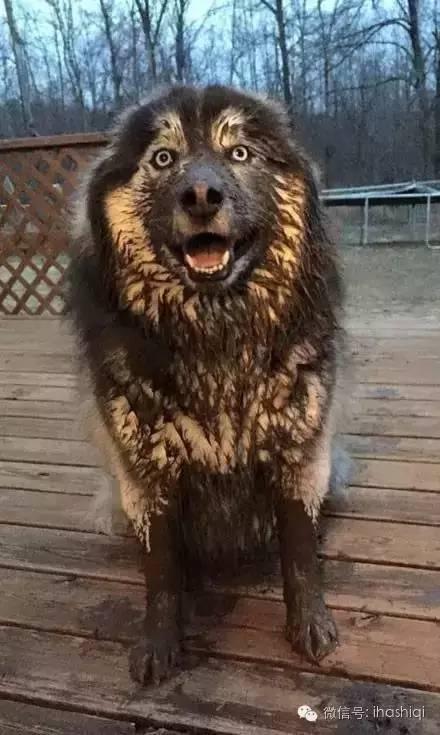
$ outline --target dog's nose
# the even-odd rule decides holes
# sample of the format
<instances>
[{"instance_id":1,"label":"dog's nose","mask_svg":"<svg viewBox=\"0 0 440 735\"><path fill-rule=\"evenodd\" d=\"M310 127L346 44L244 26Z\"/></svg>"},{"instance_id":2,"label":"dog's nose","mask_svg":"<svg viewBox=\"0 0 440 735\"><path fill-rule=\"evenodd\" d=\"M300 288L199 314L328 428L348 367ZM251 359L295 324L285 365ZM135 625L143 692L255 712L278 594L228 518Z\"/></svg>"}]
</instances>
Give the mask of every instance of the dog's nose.
<instances>
[{"instance_id":1,"label":"dog's nose","mask_svg":"<svg viewBox=\"0 0 440 735\"><path fill-rule=\"evenodd\" d=\"M224 196L220 186L211 184L204 182L197 182L184 189L180 197L180 202L183 209L188 215L194 218L211 218L218 212L222 205L224 200Z\"/></svg>"}]
</instances>

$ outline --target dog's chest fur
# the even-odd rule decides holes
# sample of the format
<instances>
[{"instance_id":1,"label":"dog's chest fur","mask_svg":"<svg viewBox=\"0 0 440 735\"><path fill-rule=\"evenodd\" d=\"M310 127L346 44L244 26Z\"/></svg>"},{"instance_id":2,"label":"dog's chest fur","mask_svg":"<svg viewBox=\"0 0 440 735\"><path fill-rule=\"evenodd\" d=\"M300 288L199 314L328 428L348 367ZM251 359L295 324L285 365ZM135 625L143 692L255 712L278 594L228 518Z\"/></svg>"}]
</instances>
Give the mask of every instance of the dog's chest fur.
<instances>
[{"instance_id":1,"label":"dog's chest fur","mask_svg":"<svg viewBox=\"0 0 440 735\"><path fill-rule=\"evenodd\" d=\"M306 365L313 359L315 352L309 343L289 348L282 362L274 361L271 344L254 344L239 332L228 335L227 349L217 352L218 346L207 341L190 344L183 330L171 346L172 359L163 373L159 384L130 376L127 396L114 398L114 410L121 414L120 421L140 428L146 440L142 448L159 467L174 455L174 471L177 477L186 466L197 472L224 475L240 470L252 471L259 462L268 462L275 451L282 461L284 451L291 461L294 454L300 459L303 445L317 429L321 414L320 405L327 397L322 382Z\"/></svg>"},{"instance_id":2,"label":"dog's chest fur","mask_svg":"<svg viewBox=\"0 0 440 735\"><path fill-rule=\"evenodd\" d=\"M307 438L308 428L299 417L304 399L304 385L298 378L298 367L291 358L285 366L272 367L270 356L264 348L257 349L244 344L234 357L223 361L220 355L217 364L206 365L201 359L194 358L190 364L175 365L174 376L178 393L178 412L193 419L207 443L204 461L212 471L228 472L237 466L245 466L269 459L269 453L277 444L280 449L284 438L288 436L290 448L293 442L299 445ZM195 437L194 449L197 456L201 437Z\"/></svg>"}]
</instances>

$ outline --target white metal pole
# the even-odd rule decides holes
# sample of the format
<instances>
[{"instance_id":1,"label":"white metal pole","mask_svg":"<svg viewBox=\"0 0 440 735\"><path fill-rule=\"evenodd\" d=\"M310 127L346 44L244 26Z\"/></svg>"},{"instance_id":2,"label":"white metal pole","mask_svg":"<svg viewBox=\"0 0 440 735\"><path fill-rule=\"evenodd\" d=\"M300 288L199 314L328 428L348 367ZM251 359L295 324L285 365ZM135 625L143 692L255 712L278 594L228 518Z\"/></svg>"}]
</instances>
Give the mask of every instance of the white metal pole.
<instances>
[{"instance_id":1,"label":"white metal pole","mask_svg":"<svg viewBox=\"0 0 440 735\"><path fill-rule=\"evenodd\" d=\"M369 221L368 223L369 217L369 201L368 197L365 197L364 206L364 218L363 229L362 244L364 245L368 244L368 227Z\"/></svg>"},{"instance_id":2,"label":"white metal pole","mask_svg":"<svg viewBox=\"0 0 440 735\"><path fill-rule=\"evenodd\" d=\"M430 245L429 241L430 237L430 229L431 207L431 196L429 193L427 196L426 212L425 235L425 245L429 247Z\"/></svg>"}]
</instances>

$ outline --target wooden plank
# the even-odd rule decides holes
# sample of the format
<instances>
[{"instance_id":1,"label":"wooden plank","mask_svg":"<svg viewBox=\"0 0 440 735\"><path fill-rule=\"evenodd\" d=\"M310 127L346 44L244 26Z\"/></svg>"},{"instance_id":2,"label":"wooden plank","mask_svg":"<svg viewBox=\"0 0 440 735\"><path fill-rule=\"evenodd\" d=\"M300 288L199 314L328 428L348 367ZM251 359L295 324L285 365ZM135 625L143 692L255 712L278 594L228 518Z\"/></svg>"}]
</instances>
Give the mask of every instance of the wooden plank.
<instances>
[{"instance_id":1,"label":"wooden plank","mask_svg":"<svg viewBox=\"0 0 440 735\"><path fill-rule=\"evenodd\" d=\"M26 525L93 532L95 531L93 511L94 497L85 495L71 495L48 492L38 492L26 490L2 488L0 495L0 523Z\"/></svg>"},{"instance_id":2,"label":"wooden plank","mask_svg":"<svg viewBox=\"0 0 440 735\"><path fill-rule=\"evenodd\" d=\"M357 414L349 418L344 426L344 433L349 434L371 435L405 437L422 438L440 438L440 417L401 416L365 416ZM398 405L401 401L395 401Z\"/></svg>"},{"instance_id":3,"label":"wooden plank","mask_svg":"<svg viewBox=\"0 0 440 735\"><path fill-rule=\"evenodd\" d=\"M123 537L106 537L89 533L62 531L4 524L2 528L2 543L0 547L0 565L4 566L76 574L107 579L118 579L135 583L141 583L142 575L137 566L140 550L134 539ZM322 554L325 558L389 564L434 569L440 568L440 531L433 527L340 518L331 518L326 523Z\"/></svg>"},{"instance_id":4,"label":"wooden plank","mask_svg":"<svg viewBox=\"0 0 440 735\"><path fill-rule=\"evenodd\" d=\"M143 585L124 584L116 581L98 580L71 575L47 574L15 569L0 569L0 581L2 592L0 596L0 621L4 623L18 625L35 629L72 634L85 637L123 641L136 640L141 634L145 611L145 594Z\"/></svg>"},{"instance_id":5,"label":"wooden plank","mask_svg":"<svg viewBox=\"0 0 440 735\"><path fill-rule=\"evenodd\" d=\"M440 439L440 422L438 418L378 417L366 417L352 416L344 426L345 433L350 435L387 436L414 438L435 438ZM34 415L21 417L0 417L0 436L41 437L67 439L85 439L85 433L80 426L78 409L77 420L74 424L70 419L64 419L62 414L51 418L39 417Z\"/></svg>"},{"instance_id":6,"label":"wooden plank","mask_svg":"<svg viewBox=\"0 0 440 735\"><path fill-rule=\"evenodd\" d=\"M117 722L98 717L38 706L10 700L0 700L0 731L2 735L79 735L135 735L135 725L131 723Z\"/></svg>"},{"instance_id":7,"label":"wooden plank","mask_svg":"<svg viewBox=\"0 0 440 735\"><path fill-rule=\"evenodd\" d=\"M5 151L9 152L19 150L31 150L35 149L40 150L46 148L58 148L90 145L99 148L109 141L109 137L105 133L97 132L91 133L69 133L47 136L12 138L4 139L0 141L0 151Z\"/></svg>"},{"instance_id":8,"label":"wooden plank","mask_svg":"<svg viewBox=\"0 0 440 735\"><path fill-rule=\"evenodd\" d=\"M355 398L387 399L387 400L440 401L440 391L436 387L424 386L377 386L373 384L359 384L355 390ZM36 386L32 385L26 386L14 386L0 385L0 399L16 398L23 400L32 400L73 401L77 400L78 395L77 391L67 387Z\"/></svg>"},{"instance_id":9,"label":"wooden plank","mask_svg":"<svg viewBox=\"0 0 440 735\"><path fill-rule=\"evenodd\" d=\"M383 565L344 561L324 560L322 567L326 602L330 607L376 614L390 614L396 616L411 617L436 621L440 621L440 592L438 571L404 568ZM260 569L251 568L236 578L222 583L217 579L211 588L218 592L267 599L283 600L283 592L280 572L262 575Z\"/></svg>"},{"instance_id":10,"label":"wooden plank","mask_svg":"<svg viewBox=\"0 0 440 735\"><path fill-rule=\"evenodd\" d=\"M420 385L423 386L427 384L439 387L440 379L437 359L432 363L427 360L424 362L420 361L416 363L407 365L399 365L396 360L395 366L388 366L375 363L364 365L356 365L355 370L355 375L358 381L362 383L379 383Z\"/></svg>"},{"instance_id":11,"label":"wooden plank","mask_svg":"<svg viewBox=\"0 0 440 735\"><path fill-rule=\"evenodd\" d=\"M324 507L326 513L331 515L378 520L392 520L401 522L422 524L436 526L440 525L440 504L437 497L434 493L430 493L380 488L368 488L351 486L345 492L329 494Z\"/></svg>"},{"instance_id":12,"label":"wooden plank","mask_svg":"<svg viewBox=\"0 0 440 735\"><path fill-rule=\"evenodd\" d=\"M319 671L347 675L351 677L366 677L440 691L440 670L437 664L440 657L440 640L437 623L384 616L334 610L334 616L339 632L340 646L320 663ZM270 662L275 665L293 666L305 670L313 670L317 668L293 651L283 636L285 620L285 605L279 602L239 597L235 601L217 626L203 622L203 616L196 620L188 645L191 649L249 660Z\"/></svg>"},{"instance_id":13,"label":"wooden plank","mask_svg":"<svg viewBox=\"0 0 440 735\"><path fill-rule=\"evenodd\" d=\"M401 385L386 384L381 383L376 385L371 383L360 383L355 388L354 395L359 398L369 398L395 400L405 400L440 401L440 386L403 384Z\"/></svg>"},{"instance_id":14,"label":"wooden plank","mask_svg":"<svg viewBox=\"0 0 440 735\"><path fill-rule=\"evenodd\" d=\"M117 578L110 580L112 569L107 569L107 580L78 575L77 571L86 572L90 570L76 564L76 574L71 574L69 563L64 563L65 571L57 574L13 568L0 568L0 621L47 630L61 631L83 635L93 636L95 630L100 631L99 637L116 637L108 632L116 615L118 635L123 639L130 637L137 611L143 609L144 595L142 577L137 575L138 586L121 583ZM381 565L328 560L323 563L326 602L332 607L366 612L387 614L431 620L440 620L440 593L438 573L429 570L399 569ZM213 587L217 591L271 599L282 600L282 585L280 575L264 576L255 567L250 578L229 579L221 585L217 582ZM127 614L122 621L122 613Z\"/></svg>"},{"instance_id":15,"label":"wooden plank","mask_svg":"<svg viewBox=\"0 0 440 735\"><path fill-rule=\"evenodd\" d=\"M142 551L139 544L134 538L105 536L96 534L52 529L42 529L33 527L8 525L4 524L1 528L0 566L15 567L21 569L39 570L43 569L48 572L74 574L103 579L118 580L136 584L143 584L142 561Z\"/></svg>"},{"instance_id":16,"label":"wooden plank","mask_svg":"<svg viewBox=\"0 0 440 735\"><path fill-rule=\"evenodd\" d=\"M32 351L27 349L23 352L9 349L3 351L0 355L0 371L8 371L21 370L25 364L27 372L34 373L42 372L49 373L75 373L74 349L70 343L66 343L64 351L61 344L54 345L52 351L44 352L39 352L36 348ZM47 345L43 349L48 350Z\"/></svg>"},{"instance_id":17,"label":"wooden plank","mask_svg":"<svg viewBox=\"0 0 440 735\"><path fill-rule=\"evenodd\" d=\"M440 402L432 401L410 400L367 399L356 399L353 405L353 410L360 416L375 416L396 417L400 416L409 417L440 417Z\"/></svg>"},{"instance_id":18,"label":"wooden plank","mask_svg":"<svg viewBox=\"0 0 440 735\"><path fill-rule=\"evenodd\" d=\"M440 492L440 482L439 469L436 465L413 461L408 462L370 458L355 461L352 482L356 485L382 487L402 489L413 489Z\"/></svg>"},{"instance_id":19,"label":"wooden plank","mask_svg":"<svg viewBox=\"0 0 440 735\"><path fill-rule=\"evenodd\" d=\"M11 386L28 386L65 387L71 388L77 386L77 378L73 375L65 373L60 374L47 372L20 372L0 371L0 385Z\"/></svg>"},{"instance_id":20,"label":"wooden plank","mask_svg":"<svg viewBox=\"0 0 440 735\"><path fill-rule=\"evenodd\" d=\"M72 426L68 424L62 411L63 405L67 405L70 416L76 418L79 414L78 407L75 417L73 404L41 401L37 402L8 400L0 402L2 404L7 403L7 416L25 416L25 420L21 421L10 420L2 417L0 412L0 435L35 436L69 438L77 438L72 433ZM346 434L371 435L405 437L422 438L440 438L440 420L434 417L378 416L364 416L356 414L350 417L343 426ZM44 407L43 411L51 415L42 417L37 411L41 411L40 406ZM18 412L23 405L27 411L27 415ZM59 407L59 413L55 412L54 407L49 403L55 403L55 407ZM62 425L66 425L66 433L62 429Z\"/></svg>"},{"instance_id":21,"label":"wooden plank","mask_svg":"<svg viewBox=\"0 0 440 735\"><path fill-rule=\"evenodd\" d=\"M17 386L0 385L0 399L36 401L78 402L78 394L77 390L69 387L35 386L34 385L24 386L23 385Z\"/></svg>"},{"instance_id":22,"label":"wooden plank","mask_svg":"<svg viewBox=\"0 0 440 735\"><path fill-rule=\"evenodd\" d=\"M437 571L388 566L380 564L374 564L327 560L322 565L326 601L329 606L345 609L358 610L373 614L380 613L440 621L440 594L439 575ZM279 583L279 599L282 599L282 587Z\"/></svg>"},{"instance_id":23,"label":"wooden plank","mask_svg":"<svg viewBox=\"0 0 440 735\"><path fill-rule=\"evenodd\" d=\"M331 516L361 518L373 520L388 520L434 526L440 525L440 508L435 494L429 493L378 488L351 487L343 492L329 495L324 506L324 514ZM72 495L55 492L47 492L44 488L37 492L29 490L4 487L0 495L0 523L43 526L50 528L57 528L92 532L95 531L93 513L94 497L86 494Z\"/></svg>"},{"instance_id":24,"label":"wooden plank","mask_svg":"<svg viewBox=\"0 0 440 735\"><path fill-rule=\"evenodd\" d=\"M355 457L364 458L380 458L393 460L420 461L434 463L440 463L440 439L412 438L404 438L385 436L365 436L352 434L345 436L345 444L350 454Z\"/></svg>"},{"instance_id":25,"label":"wooden plank","mask_svg":"<svg viewBox=\"0 0 440 735\"><path fill-rule=\"evenodd\" d=\"M408 365L424 362L428 363L439 358L440 350L440 340L420 338L404 339L398 337L393 339L371 339L365 338L358 340L348 340L346 346L351 355L353 364L372 364L377 361L381 366L390 367L397 364Z\"/></svg>"},{"instance_id":26,"label":"wooden plank","mask_svg":"<svg viewBox=\"0 0 440 735\"><path fill-rule=\"evenodd\" d=\"M125 584L116 580L103 580L66 573L56 574L4 568L0 568L1 594L0 599L0 621L43 630L60 631L84 636L128 640L135 635L144 610L144 587L139 580L139 585ZM440 621L440 592L437 573L423 570L401 569L379 565L332 561L326 561L323 566L327 603L330 607L372 614L381 614ZM217 592L209 606L213 615L225 607L217 593L242 595L282 601L283 597L280 575L262 579L256 572L253 580L232 580L213 587Z\"/></svg>"},{"instance_id":27,"label":"wooden plank","mask_svg":"<svg viewBox=\"0 0 440 735\"><path fill-rule=\"evenodd\" d=\"M70 402L54 401L33 401L0 399L0 416L27 417L49 418L54 419L58 418L71 419L77 418L78 414L78 406Z\"/></svg>"},{"instance_id":28,"label":"wooden plank","mask_svg":"<svg viewBox=\"0 0 440 735\"><path fill-rule=\"evenodd\" d=\"M436 527L402 524L383 521L373 521L339 518L331 518L325 525L325 536L323 544L323 554L326 558L341 559L352 559L357 561L389 563L405 566L422 567L433 569L440 569L440 530Z\"/></svg>"},{"instance_id":29,"label":"wooden plank","mask_svg":"<svg viewBox=\"0 0 440 735\"><path fill-rule=\"evenodd\" d=\"M28 462L18 462L0 461L0 488L17 488L58 493L68 493L86 495L95 494L108 485L108 476L100 469Z\"/></svg>"},{"instance_id":30,"label":"wooden plank","mask_svg":"<svg viewBox=\"0 0 440 735\"><path fill-rule=\"evenodd\" d=\"M398 332L400 329L405 337L408 331L414 331L416 334L438 332L440 327L439 320L434 314L426 314L426 315L402 313L385 314L375 311L374 314L374 322L367 320L362 316L358 314L350 315L346 322L346 328L351 331L356 333L367 334L371 331L374 335L382 331Z\"/></svg>"},{"instance_id":31,"label":"wooden plank","mask_svg":"<svg viewBox=\"0 0 440 735\"><path fill-rule=\"evenodd\" d=\"M363 347L360 349L350 349L352 362L357 368L367 367L375 367L382 369L404 368L408 370L420 367L422 369L434 367L440 353L440 340L438 344L431 344L429 355L426 351L421 351L418 345L411 348L410 345L398 344L394 344L386 351L381 351L376 348Z\"/></svg>"},{"instance_id":32,"label":"wooden plank","mask_svg":"<svg viewBox=\"0 0 440 735\"><path fill-rule=\"evenodd\" d=\"M412 326L396 328L391 325L387 326L376 326L372 327L365 324L353 324L346 330L346 334L361 343L365 340L370 340L372 341L376 339L382 341L394 340L401 344L406 338L411 342L418 339L422 340L426 343L430 338L436 343L438 339L438 327L434 326L428 327L414 322ZM370 312L370 317L375 319L375 315Z\"/></svg>"},{"instance_id":33,"label":"wooden plank","mask_svg":"<svg viewBox=\"0 0 440 735\"><path fill-rule=\"evenodd\" d=\"M48 438L64 440L79 440L86 439L85 430L81 425L79 420L73 421L69 419L57 418L39 418L33 416L17 417L12 416L4 417L0 416L0 436L6 437L8 436L24 438Z\"/></svg>"},{"instance_id":34,"label":"wooden plank","mask_svg":"<svg viewBox=\"0 0 440 735\"><path fill-rule=\"evenodd\" d=\"M407 338L410 342L416 339L424 340L426 343L430 338L437 346L439 337L438 323L429 325L423 323L417 318L410 326L396 325L389 324L388 326L376 324L372 327L361 323L350 325L347 331L348 335L361 342L366 339L376 340L395 340L401 343ZM376 322L376 314L374 318Z\"/></svg>"},{"instance_id":35,"label":"wooden plank","mask_svg":"<svg viewBox=\"0 0 440 735\"><path fill-rule=\"evenodd\" d=\"M13 330L5 330L0 327L0 341L2 345L2 353L11 354L11 358L18 360L20 355L32 362L34 359L38 362L38 356L63 355L70 357L74 352L74 341L72 337L61 333L56 327L57 323L57 319L51 319L43 320L39 317L39 325L32 330L22 334L22 330L16 328ZM41 320L46 325L44 329L41 329ZM18 327L15 321L13 326Z\"/></svg>"},{"instance_id":36,"label":"wooden plank","mask_svg":"<svg viewBox=\"0 0 440 735\"><path fill-rule=\"evenodd\" d=\"M54 354L70 356L73 352L74 341L72 337L59 328L58 320L54 319L42 320L38 319L38 325L34 319L34 325L23 329L22 325L25 320L15 321L5 330L0 323L0 340L2 347L2 351L9 352L17 355L21 354L31 361L32 361L37 354L50 355Z\"/></svg>"},{"instance_id":37,"label":"wooden plank","mask_svg":"<svg viewBox=\"0 0 440 735\"><path fill-rule=\"evenodd\" d=\"M99 454L93 446L85 442L60 439L55 442L51 439L43 438L5 437L0 436L0 460L5 460L21 462L39 462L43 460L47 463L86 466L97 466Z\"/></svg>"},{"instance_id":38,"label":"wooden plank","mask_svg":"<svg viewBox=\"0 0 440 735\"><path fill-rule=\"evenodd\" d=\"M431 334L425 335L419 333L414 335L389 332L385 335L376 334L370 335L352 332L346 335L346 341L349 348L358 353L364 353L369 356L372 355L392 355L399 352L406 356L412 354L423 356L427 355L434 357L440 352L440 337Z\"/></svg>"},{"instance_id":39,"label":"wooden plank","mask_svg":"<svg viewBox=\"0 0 440 735\"><path fill-rule=\"evenodd\" d=\"M1 689L7 696L34 698L48 703L119 718L123 715L159 726L199 729L219 735L273 735L277 733L304 735L310 732L310 723L300 719L297 714L298 707L306 703L320 712L318 720L313 723L313 732L322 735L335 731L335 723L324 718L324 707L329 705L368 708L364 722L343 723L344 735L367 735L374 728L384 726L385 718L379 711L371 712L372 707L408 706L425 708L424 720L410 719L411 735L437 735L440 719L440 698L436 694L369 682L354 682L339 676L323 676L319 672L309 673L229 661L198 661L187 659L189 667L158 688L140 689L129 679L126 648L121 644L107 641L97 641L7 627L0 629L2 656L0 661ZM389 735L398 735L399 731L388 728ZM403 726L408 720L401 721L397 726Z\"/></svg>"}]
</instances>

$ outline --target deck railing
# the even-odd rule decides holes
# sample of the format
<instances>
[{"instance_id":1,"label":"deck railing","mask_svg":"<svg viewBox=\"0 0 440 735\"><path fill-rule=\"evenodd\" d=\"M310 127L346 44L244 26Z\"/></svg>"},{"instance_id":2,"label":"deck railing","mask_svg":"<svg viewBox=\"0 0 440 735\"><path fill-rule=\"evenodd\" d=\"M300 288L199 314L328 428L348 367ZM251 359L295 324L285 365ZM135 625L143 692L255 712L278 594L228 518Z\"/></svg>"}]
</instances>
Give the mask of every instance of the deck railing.
<instances>
[{"instance_id":1,"label":"deck railing","mask_svg":"<svg viewBox=\"0 0 440 735\"><path fill-rule=\"evenodd\" d=\"M67 251L69 231L69 207L78 182L79 174L107 141L104 134L66 135L9 140L0 140L0 314L58 315L64 311L63 289L68 259Z\"/></svg>"}]
</instances>

